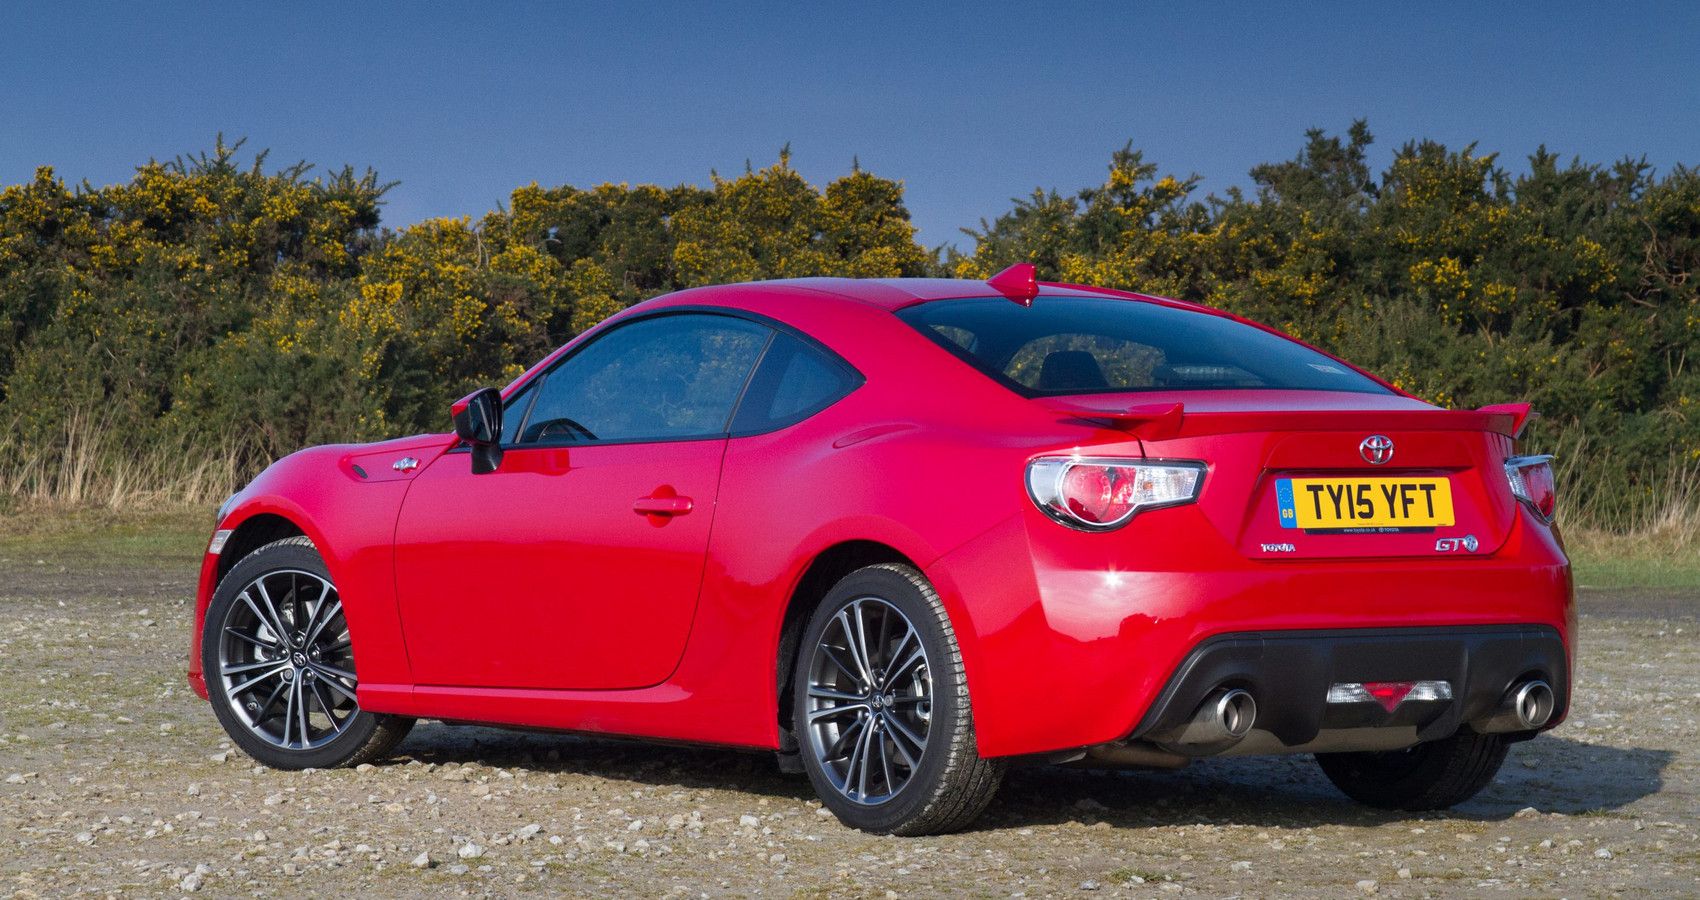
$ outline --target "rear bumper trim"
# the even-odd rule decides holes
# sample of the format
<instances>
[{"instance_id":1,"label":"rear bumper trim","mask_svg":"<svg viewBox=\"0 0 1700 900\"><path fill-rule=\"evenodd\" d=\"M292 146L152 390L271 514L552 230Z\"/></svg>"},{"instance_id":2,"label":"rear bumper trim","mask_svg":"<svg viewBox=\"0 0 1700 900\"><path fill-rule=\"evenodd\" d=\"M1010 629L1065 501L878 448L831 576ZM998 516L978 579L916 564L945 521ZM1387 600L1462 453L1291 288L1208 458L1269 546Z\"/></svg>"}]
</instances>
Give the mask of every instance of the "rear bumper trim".
<instances>
[{"instance_id":1,"label":"rear bumper trim","mask_svg":"<svg viewBox=\"0 0 1700 900\"><path fill-rule=\"evenodd\" d=\"M1508 689L1529 678L1540 678L1552 685L1556 706L1550 722L1560 721L1568 704L1570 688L1566 649L1556 629L1537 625L1318 630L1223 634L1203 641L1185 658L1128 739L1143 739L1184 723L1212 692L1225 685L1247 688L1257 699L1259 712L1255 727L1290 748L1309 744L1325 731L1346 728L1414 728L1417 741L1435 740L1451 735L1464 723L1486 719L1499 709ZM1452 688L1451 702L1405 702L1388 711L1378 704L1328 704L1329 687L1337 684L1388 681L1446 681Z\"/></svg>"}]
</instances>

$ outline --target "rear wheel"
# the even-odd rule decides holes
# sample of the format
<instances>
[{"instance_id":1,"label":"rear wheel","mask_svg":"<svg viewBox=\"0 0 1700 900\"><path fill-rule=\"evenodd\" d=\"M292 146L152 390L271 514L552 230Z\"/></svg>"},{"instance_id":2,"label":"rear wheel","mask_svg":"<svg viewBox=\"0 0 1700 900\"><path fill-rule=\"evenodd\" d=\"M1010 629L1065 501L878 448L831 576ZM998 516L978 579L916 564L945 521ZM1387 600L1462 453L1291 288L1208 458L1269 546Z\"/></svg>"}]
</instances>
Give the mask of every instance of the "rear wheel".
<instances>
[{"instance_id":1,"label":"rear wheel","mask_svg":"<svg viewBox=\"0 0 1700 900\"><path fill-rule=\"evenodd\" d=\"M960 652L939 597L919 572L906 565L877 565L847 575L824 598L807 625L796 664L793 715L804 768L825 805L845 824L871 832L914 836L960 830L979 815L994 795L1003 775L1002 762L981 759L976 752L971 710Z\"/></svg>"},{"instance_id":2,"label":"rear wheel","mask_svg":"<svg viewBox=\"0 0 1700 900\"><path fill-rule=\"evenodd\" d=\"M261 763L280 769L326 768L362 763L385 756L408 734L414 719L369 713L358 708L353 647L340 596L320 555L306 537L295 537L267 544L238 562L220 583L205 617L202 645L204 676L216 717L238 746Z\"/></svg>"},{"instance_id":3,"label":"rear wheel","mask_svg":"<svg viewBox=\"0 0 1700 900\"><path fill-rule=\"evenodd\" d=\"M1471 798L1490 783L1503 762L1509 746L1501 734L1479 734L1466 728L1450 737L1397 751L1318 754L1316 758L1326 776L1345 794L1357 801L1378 808L1414 811L1445 809Z\"/></svg>"}]
</instances>

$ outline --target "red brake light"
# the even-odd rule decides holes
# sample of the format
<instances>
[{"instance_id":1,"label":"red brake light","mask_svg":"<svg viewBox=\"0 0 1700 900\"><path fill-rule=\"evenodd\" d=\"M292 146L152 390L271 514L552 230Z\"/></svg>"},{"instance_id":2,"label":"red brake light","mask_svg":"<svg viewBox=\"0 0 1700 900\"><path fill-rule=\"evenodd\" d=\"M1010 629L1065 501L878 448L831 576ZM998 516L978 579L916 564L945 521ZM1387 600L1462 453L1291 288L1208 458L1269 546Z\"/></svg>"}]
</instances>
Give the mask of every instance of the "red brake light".
<instances>
[{"instance_id":1,"label":"red brake light","mask_svg":"<svg viewBox=\"0 0 1700 900\"><path fill-rule=\"evenodd\" d=\"M1556 492L1555 481L1550 462L1554 457L1545 455L1507 459L1505 469L1513 494L1541 515L1543 519L1551 521L1556 507Z\"/></svg>"},{"instance_id":2,"label":"red brake light","mask_svg":"<svg viewBox=\"0 0 1700 900\"><path fill-rule=\"evenodd\" d=\"M1083 530L1109 530L1123 525L1141 510L1190 502L1197 498L1205 468L1203 463L1104 458L1043 457L1030 462L1026 475L1029 495L1041 510L1061 523Z\"/></svg>"}]
</instances>

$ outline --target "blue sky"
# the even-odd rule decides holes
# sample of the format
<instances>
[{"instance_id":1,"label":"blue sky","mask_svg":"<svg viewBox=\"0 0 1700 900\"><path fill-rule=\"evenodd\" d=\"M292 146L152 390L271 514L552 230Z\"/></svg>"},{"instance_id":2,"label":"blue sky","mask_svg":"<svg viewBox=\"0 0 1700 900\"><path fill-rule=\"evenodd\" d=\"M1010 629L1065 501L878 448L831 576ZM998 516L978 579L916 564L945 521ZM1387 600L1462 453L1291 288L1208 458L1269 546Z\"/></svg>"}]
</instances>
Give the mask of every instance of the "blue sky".
<instances>
[{"instance_id":1,"label":"blue sky","mask_svg":"<svg viewBox=\"0 0 1700 900\"><path fill-rule=\"evenodd\" d=\"M879 175L901 179L924 242L969 244L958 232L1040 185L1070 190L1100 181L1111 151L1130 139L1169 172L1203 174L1207 191L1243 183L1252 164L1292 156L1309 126L1338 131L1365 116L1377 137L1377 165L1411 137L1478 143L1516 166L1540 144L1596 162L1641 155L1660 168L1700 161L1700 4L1268 4L1028 3L965 4L537 4L53 4L0 10L0 182L15 183L46 162L71 180L126 181L136 163L209 148L217 131L272 151L272 162L351 163L402 183L389 195L385 223L398 226L436 215L481 215L521 183L686 182L766 164L789 142L795 168L819 184L849 170L853 156Z\"/></svg>"}]
</instances>

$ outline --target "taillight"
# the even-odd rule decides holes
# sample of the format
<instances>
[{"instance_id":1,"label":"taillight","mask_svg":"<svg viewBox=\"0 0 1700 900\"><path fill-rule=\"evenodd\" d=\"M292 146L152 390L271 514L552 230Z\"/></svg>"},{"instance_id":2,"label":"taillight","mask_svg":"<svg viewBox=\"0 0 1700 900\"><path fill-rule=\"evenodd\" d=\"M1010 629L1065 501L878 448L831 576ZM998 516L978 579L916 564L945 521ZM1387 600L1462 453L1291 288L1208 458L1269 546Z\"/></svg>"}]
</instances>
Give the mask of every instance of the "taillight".
<instances>
[{"instance_id":1,"label":"taillight","mask_svg":"<svg viewBox=\"0 0 1700 900\"><path fill-rule=\"evenodd\" d=\"M1513 494L1537 512L1545 520L1551 520L1555 511L1556 499L1555 481L1550 462L1554 457L1548 455L1517 457L1505 460L1505 470Z\"/></svg>"},{"instance_id":2,"label":"taillight","mask_svg":"<svg viewBox=\"0 0 1700 900\"><path fill-rule=\"evenodd\" d=\"M1060 456L1035 458L1027 467L1026 480L1029 495L1040 509L1060 523L1083 530L1100 531L1119 527L1143 510L1192 502L1199 494L1206 466L1199 462Z\"/></svg>"}]
</instances>

